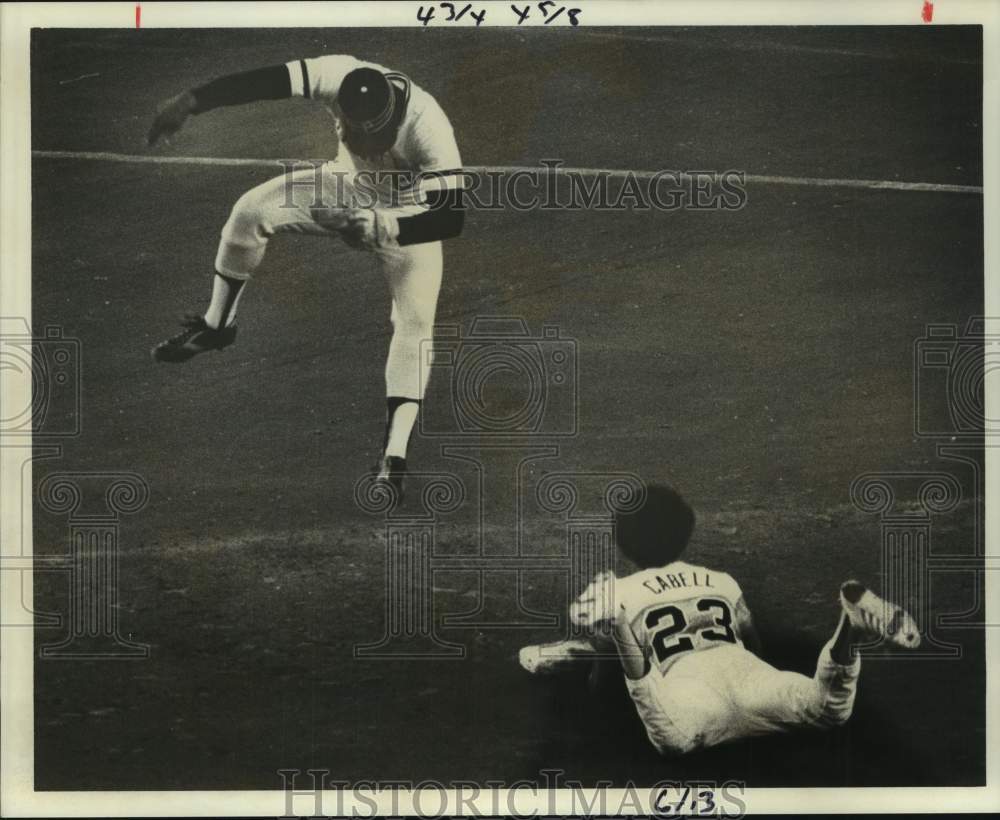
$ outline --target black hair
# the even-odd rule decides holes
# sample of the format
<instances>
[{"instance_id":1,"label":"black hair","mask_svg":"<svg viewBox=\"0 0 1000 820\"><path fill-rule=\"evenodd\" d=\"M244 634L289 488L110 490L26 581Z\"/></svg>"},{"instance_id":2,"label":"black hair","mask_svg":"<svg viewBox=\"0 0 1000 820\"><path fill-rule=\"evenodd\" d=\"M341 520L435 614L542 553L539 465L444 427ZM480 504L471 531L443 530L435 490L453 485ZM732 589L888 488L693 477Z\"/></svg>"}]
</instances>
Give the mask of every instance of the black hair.
<instances>
[{"instance_id":1,"label":"black hair","mask_svg":"<svg viewBox=\"0 0 1000 820\"><path fill-rule=\"evenodd\" d=\"M616 542L620 552L642 569L663 566L677 559L684 551L695 527L695 514L692 508L677 491L665 485L652 483L645 486L645 496L642 504L636 510L615 513Z\"/></svg>"}]
</instances>

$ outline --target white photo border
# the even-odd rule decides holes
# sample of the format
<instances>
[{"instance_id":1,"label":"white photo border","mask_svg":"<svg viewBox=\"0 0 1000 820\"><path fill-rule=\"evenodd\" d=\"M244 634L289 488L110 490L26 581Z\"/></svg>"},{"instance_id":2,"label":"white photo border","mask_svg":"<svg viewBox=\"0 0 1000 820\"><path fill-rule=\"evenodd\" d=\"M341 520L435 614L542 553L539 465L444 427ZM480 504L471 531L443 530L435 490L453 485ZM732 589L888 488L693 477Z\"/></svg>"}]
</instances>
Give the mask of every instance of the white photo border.
<instances>
[{"instance_id":1,"label":"white photo border","mask_svg":"<svg viewBox=\"0 0 1000 820\"><path fill-rule=\"evenodd\" d=\"M0 629L0 723L3 729L0 745L0 799L3 816L282 816L287 809L284 791L35 792L33 788L33 631L29 628ZM31 317L31 180L29 41L33 27L126 28L135 26L135 3L4 3L0 9L2 60L0 67L0 168L2 215L0 230L0 315ZM697 0L625 3L578 0L570 5L582 7L581 26L776 25L921 25L922 0L890 0L874 3L863 0L760 2ZM996 811L1000 806L1000 758L996 753L1000 634L986 628L987 704L987 787L748 789L745 794L748 813L812 813ZM141 3L141 24L143 28L419 26L414 13L420 2L242 3L204 3ZM1000 226L1000 3L971 0L936 0L932 25L981 24L984 37L984 225ZM31 521L30 463L25 471L17 451L31 443L0 448L0 534L5 555L15 543L18 555L31 556L31 526L21 532L21 521ZM996 270L1000 232L985 230L985 316L1000 316L1000 277ZM561 790L552 795L516 795L514 804L519 813L562 814L573 812L572 792ZM31 588L18 573L0 572L0 623L22 603L31 607ZM339 800L346 814L353 808L367 814L376 799L380 813L392 811L394 798L400 814L413 810L411 793ZM994 565L986 574L986 617L989 624L1000 624L1000 598ZM996 452L986 447L986 500L998 497ZM31 389L30 380L0 397L4 407L22 406ZM986 503L986 544L993 544L1000 529L995 506ZM487 789L478 805L487 817L495 805L510 806L506 792L491 795ZM996 418L998 384L987 380L986 417ZM485 23L494 26L510 3L481 0L475 5L498 9ZM630 805L623 789L608 791L608 806ZM339 806L335 792L323 793L325 810ZM640 810L651 811L648 793ZM1000 333L997 321L986 332Z\"/></svg>"}]
</instances>

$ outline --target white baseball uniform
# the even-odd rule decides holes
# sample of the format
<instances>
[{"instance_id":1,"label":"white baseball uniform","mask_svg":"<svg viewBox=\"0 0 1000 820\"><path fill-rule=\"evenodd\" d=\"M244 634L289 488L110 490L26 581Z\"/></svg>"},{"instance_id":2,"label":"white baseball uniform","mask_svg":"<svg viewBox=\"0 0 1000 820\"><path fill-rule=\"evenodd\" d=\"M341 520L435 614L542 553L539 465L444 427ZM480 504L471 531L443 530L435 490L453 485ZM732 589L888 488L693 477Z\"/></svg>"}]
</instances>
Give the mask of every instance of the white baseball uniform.
<instances>
[{"instance_id":1,"label":"white baseball uniform","mask_svg":"<svg viewBox=\"0 0 1000 820\"><path fill-rule=\"evenodd\" d=\"M423 213L422 206L390 198L392 183L368 177L361 189L358 171L444 172L460 169L461 160L451 124L438 103L430 94L411 82L409 102L395 142L389 152L373 162L352 154L342 141L336 158L317 169L299 170L261 184L239 198L224 228L216 259L216 270L235 279L249 279L262 261L270 237L281 231L338 237L336 209L350 207L356 193L369 199L373 188L379 208L399 218ZM386 367L387 395L420 399L426 388L430 356L421 357L421 343L431 339L442 274L442 249L440 240L401 247L394 243L374 249L388 280L393 300L391 319L394 330ZM344 77L355 68L367 67L386 73L386 68L345 55L330 55L287 63L293 96L309 97L327 106L335 118L338 136L341 131L337 94Z\"/></svg>"},{"instance_id":2,"label":"white baseball uniform","mask_svg":"<svg viewBox=\"0 0 1000 820\"><path fill-rule=\"evenodd\" d=\"M628 689L653 745L662 753L683 753L741 738L811 726L830 726L845 722L852 712L861 659L846 667L832 662L829 643L822 649L814 677L778 670L744 648L740 625L749 623L749 615L739 586L729 574L678 561L661 568L644 570L613 582L614 606L619 623L619 652L642 653L649 671L639 679L626 678Z\"/></svg>"}]
</instances>

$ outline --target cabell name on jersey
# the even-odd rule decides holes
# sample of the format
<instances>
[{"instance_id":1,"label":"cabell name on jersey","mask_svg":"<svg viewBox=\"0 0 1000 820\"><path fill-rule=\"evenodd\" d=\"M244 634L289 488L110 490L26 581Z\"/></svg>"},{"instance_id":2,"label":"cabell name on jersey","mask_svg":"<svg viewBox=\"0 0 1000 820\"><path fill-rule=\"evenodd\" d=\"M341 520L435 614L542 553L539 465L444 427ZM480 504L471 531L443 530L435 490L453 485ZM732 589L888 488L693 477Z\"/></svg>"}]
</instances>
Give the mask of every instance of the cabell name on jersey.
<instances>
[{"instance_id":1,"label":"cabell name on jersey","mask_svg":"<svg viewBox=\"0 0 1000 820\"><path fill-rule=\"evenodd\" d=\"M643 580L642 585L655 594L661 593L667 590L690 587L707 588L714 588L709 573L693 571L689 573L683 572L658 574L652 579Z\"/></svg>"}]
</instances>

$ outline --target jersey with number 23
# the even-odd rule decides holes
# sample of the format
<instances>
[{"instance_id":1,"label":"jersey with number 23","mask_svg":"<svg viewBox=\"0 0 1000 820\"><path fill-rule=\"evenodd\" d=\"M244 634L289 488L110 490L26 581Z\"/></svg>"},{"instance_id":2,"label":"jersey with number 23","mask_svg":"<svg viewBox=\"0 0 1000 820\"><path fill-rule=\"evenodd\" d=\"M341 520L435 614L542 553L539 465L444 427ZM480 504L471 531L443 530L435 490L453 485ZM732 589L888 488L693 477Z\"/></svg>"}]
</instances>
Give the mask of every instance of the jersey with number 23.
<instances>
[{"instance_id":1,"label":"jersey with number 23","mask_svg":"<svg viewBox=\"0 0 1000 820\"><path fill-rule=\"evenodd\" d=\"M740 587L729 574L679 561L658 568L647 569L618 580L614 587L619 617L626 621L650 665L665 674L678 659L686 655L728 645L743 646L740 625L748 615Z\"/></svg>"}]
</instances>

